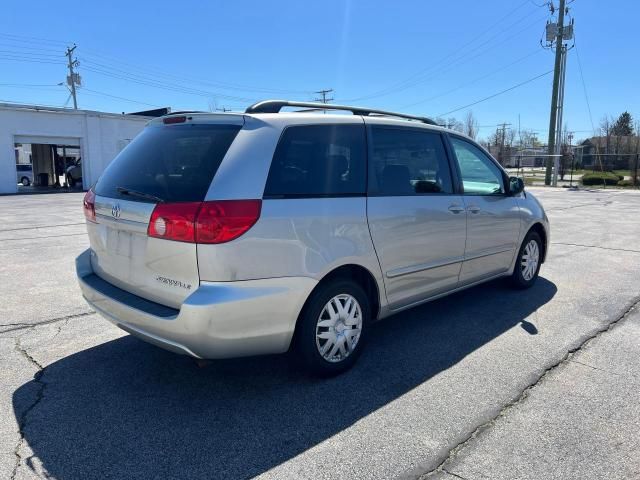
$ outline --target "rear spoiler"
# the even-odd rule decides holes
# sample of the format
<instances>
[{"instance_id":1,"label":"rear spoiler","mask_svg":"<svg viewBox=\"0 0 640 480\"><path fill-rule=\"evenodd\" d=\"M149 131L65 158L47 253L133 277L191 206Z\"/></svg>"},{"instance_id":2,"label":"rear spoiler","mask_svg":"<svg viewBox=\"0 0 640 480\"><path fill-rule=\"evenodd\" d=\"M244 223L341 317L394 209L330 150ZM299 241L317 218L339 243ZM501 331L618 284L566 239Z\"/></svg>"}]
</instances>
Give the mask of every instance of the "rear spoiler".
<instances>
[{"instance_id":1,"label":"rear spoiler","mask_svg":"<svg viewBox=\"0 0 640 480\"><path fill-rule=\"evenodd\" d=\"M189 123L208 124L206 123L215 124L245 125L245 115L242 113L219 113L191 111L184 112L174 112L170 114L150 120L147 124L148 126L155 125Z\"/></svg>"}]
</instances>

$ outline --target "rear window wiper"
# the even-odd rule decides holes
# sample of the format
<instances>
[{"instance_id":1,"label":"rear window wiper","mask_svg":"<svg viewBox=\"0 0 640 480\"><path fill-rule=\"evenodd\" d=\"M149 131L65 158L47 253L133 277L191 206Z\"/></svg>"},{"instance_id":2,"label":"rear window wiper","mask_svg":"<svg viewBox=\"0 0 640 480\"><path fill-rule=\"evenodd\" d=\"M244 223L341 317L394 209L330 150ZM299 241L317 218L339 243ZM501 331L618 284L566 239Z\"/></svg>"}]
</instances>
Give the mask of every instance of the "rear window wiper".
<instances>
[{"instance_id":1,"label":"rear window wiper","mask_svg":"<svg viewBox=\"0 0 640 480\"><path fill-rule=\"evenodd\" d=\"M155 195L142 192L123 187L116 187L116 189L120 194L136 197L154 201L158 203L164 203L164 199L161 198Z\"/></svg>"}]
</instances>

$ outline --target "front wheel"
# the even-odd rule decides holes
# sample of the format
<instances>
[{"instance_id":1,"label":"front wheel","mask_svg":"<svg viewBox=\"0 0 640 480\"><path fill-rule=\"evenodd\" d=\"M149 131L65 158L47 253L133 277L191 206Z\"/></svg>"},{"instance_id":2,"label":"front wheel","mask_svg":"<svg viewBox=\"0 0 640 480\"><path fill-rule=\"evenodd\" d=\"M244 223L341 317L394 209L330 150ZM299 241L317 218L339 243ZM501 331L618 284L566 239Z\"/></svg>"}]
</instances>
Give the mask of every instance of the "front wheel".
<instances>
[{"instance_id":1,"label":"front wheel","mask_svg":"<svg viewBox=\"0 0 640 480\"><path fill-rule=\"evenodd\" d=\"M361 352L370 317L369 301L365 292L357 283L344 279L340 279L319 288L310 298L299 319L296 343L298 356L307 369L315 374L323 376L335 375L349 369L356 361Z\"/></svg>"},{"instance_id":2,"label":"front wheel","mask_svg":"<svg viewBox=\"0 0 640 480\"><path fill-rule=\"evenodd\" d=\"M519 251L512 277L512 282L515 287L523 289L531 287L536 281L538 277L542 258L542 240L537 232L532 231L527 234L524 240Z\"/></svg>"},{"instance_id":3,"label":"front wheel","mask_svg":"<svg viewBox=\"0 0 640 480\"><path fill-rule=\"evenodd\" d=\"M30 181L28 177L22 177L21 182L22 185L26 187L30 185Z\"/></svg>"}]
</instances>

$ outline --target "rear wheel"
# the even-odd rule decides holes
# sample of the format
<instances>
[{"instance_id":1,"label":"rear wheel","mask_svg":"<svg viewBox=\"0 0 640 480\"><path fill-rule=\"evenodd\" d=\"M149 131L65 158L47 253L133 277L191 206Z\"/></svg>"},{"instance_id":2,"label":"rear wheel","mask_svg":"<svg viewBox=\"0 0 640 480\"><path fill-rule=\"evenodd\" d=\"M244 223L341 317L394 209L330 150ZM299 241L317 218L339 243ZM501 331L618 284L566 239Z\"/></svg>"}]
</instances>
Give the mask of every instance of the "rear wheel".
<instances>
[{"instance_id":1,"label":"rear wheel","mask_svg":"<svg viewBox=\"0 0 640 480\"><path fill-rule=\"evenodd\" d=\"M28 177L27 178L26 176L21 178L21 184L26 187L30 185L30 181Z\"/></svg>"},{"instance_id":2,"label":"rear wheel","mask_svg":"<svg viewBox=\"0 0 640 480\"><path fill-rule=\"evenodd\" d=\"M319 288L312 296L300 316L296 342L298 356L308 370L315 374L324 376L335 375L349 369L356 361L361 352L370 317L369 301L365 292L357 283L344 279L339 279Z\"/></svg>"},{"instance_id":3,"label":"rear wheel","mask_svg":"<svg viewBox=\"0 0 640 480\"><path fill-rule=\"evenodd\" d=\"M76 182L74 178L69 174L67 176L67 182L70 187L75 187Z\"/></svg>"},{"instance_id":4,"label":"rear wheel","mask_svg":"<svg viewBox=\"0 0 640 480\"><path fill-rule=\"evenodd\" d=\"M512 284L518 288L529 288L536 282L541 264L542 256L542 240L537 232L532 231L527 234L524 240L519 251L512 277Z\"/></svg>"}]
</instances>

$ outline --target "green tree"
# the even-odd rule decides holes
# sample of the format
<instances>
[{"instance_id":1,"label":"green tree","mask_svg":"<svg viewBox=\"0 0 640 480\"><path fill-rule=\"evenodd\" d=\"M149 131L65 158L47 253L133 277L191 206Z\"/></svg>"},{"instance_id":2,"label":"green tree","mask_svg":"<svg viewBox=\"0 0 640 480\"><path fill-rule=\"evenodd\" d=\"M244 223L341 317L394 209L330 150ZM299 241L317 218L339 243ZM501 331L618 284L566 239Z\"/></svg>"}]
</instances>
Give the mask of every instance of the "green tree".
<instances>
[{"instance_id":1,"label":"green tree","mask_svg":"<svg viewBox=\"0 0 640 480\"><path fill-rule=\"evenodd\" d=\"M614 124L612 130L612 134L615 136L632 136L634 133L632 116L629 112L625 111L618 118Z\"/></svg>"}]
</instances>

